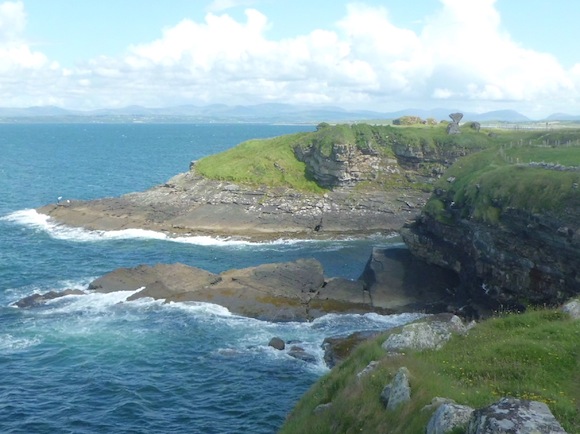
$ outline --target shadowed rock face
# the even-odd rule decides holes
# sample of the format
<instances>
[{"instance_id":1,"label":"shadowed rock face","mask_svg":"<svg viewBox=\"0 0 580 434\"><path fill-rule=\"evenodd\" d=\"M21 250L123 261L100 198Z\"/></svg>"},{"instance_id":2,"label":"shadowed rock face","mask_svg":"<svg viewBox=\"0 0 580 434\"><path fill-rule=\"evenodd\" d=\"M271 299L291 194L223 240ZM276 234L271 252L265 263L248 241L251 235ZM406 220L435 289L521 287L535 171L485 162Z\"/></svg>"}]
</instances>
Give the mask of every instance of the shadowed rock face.
<instances>
[{"instance_id":1,"label":"shadowed rock face","mask_svg":"<svg viewBox=\"0 0 580 434\"><path fill-rule=\"evenodd\" d=\"M523 304L557 305L580 293L580 228L577 220L566 221L547 215L533 214L519 210L511 209L503 212L501 225L492 226L472 220L459 220L451 224L442 223L425 214L413 224L401 230L402 237L413 254L428 262L456 271L461 281L459 296L466 300L490 309L506 308L517 309Z\"/></svg>"}]
</instances>

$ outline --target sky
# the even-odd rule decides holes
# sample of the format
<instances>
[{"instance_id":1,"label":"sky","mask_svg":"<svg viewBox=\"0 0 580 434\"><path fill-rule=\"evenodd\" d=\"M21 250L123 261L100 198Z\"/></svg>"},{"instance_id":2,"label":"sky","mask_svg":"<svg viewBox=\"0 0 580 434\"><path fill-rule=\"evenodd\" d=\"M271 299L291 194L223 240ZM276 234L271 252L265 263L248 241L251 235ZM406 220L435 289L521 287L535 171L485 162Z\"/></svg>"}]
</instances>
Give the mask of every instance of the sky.
<instances>
[{"instance_id":1,"label":"sky","mask_svg":"<svg viewBox=\"0 0 580 434\"><path fill-rule=\"evenodd\" d=\"M69 109L86 110L131 106L164 107L183 105L286 103L386 112L410 108L432 109L441 107L476 112L513 109L537 120L556 112L580 114L580 25L580 0L360 0L176 0L154 1L132 0L0 0L0 107L56 106Z\"/></svg>"}]
</instances>

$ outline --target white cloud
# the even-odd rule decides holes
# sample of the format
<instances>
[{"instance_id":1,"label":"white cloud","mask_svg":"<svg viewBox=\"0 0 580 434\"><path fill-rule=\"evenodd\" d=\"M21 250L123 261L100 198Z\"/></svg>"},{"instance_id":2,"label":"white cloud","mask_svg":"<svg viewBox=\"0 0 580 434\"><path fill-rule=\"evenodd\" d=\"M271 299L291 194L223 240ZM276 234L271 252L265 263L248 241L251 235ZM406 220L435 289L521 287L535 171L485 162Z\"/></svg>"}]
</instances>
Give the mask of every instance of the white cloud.
<instances>
[{"instance_id":1,"label":"white cloud","mask_svg":"<svg viewBox=\"0 0 580 434\"><path fill-rule=\"evenodd\" d=\"M136 104L159 106L186 103L209 103L248 104L267 101L298 103L320 103L388 110L412 106L438 105L444 100L468 109L472 107L498 108L507 104L526 112L526 107L542 110L569 110L562 103L578 99L580 86L580 64L567 71L551 54L538 52L516 43L503 28L494 0L441 0L441 8L435 15L424 18L421 32L398 27L392 21L386 8L353 4L348 6L345 16L331 29L314 29L310 33L280 40L269 39L267 35L271 25L267 17L256 9L247 9L243 21L219 11L252 1L215 0L203 21L184 20L164 30L160 39L128 47L124 57L115 58L103 56L88 60L82 65L64 70L21 40L26 21L23 2L0 3L0 99L30 105L52 100L68 107L87 108ZM10 88L11 80L20 84Z\"/></svg>"}]
</instances>

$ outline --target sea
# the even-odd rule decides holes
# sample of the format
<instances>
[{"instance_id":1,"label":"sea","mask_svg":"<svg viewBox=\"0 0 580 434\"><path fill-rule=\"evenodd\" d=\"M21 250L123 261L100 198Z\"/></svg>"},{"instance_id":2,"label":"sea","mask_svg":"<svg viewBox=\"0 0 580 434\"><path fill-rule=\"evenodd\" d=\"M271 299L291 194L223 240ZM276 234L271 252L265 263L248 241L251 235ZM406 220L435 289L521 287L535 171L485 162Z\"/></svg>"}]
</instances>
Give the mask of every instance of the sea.
<instances>
[{"instance_id":1,"label":"sea","mask_svg":"<svg viewBox=\"0 0 580 434\"><path fill-rule=\"evenodd\" d=\"M18 309L12 303L31 294L85 288L93 279L119 267L178 262L215 272L304 258L316 258L323 264L326 275L358 279L374 246L398 246L397 239L378 234L367 238L317 241L281 239L262 243L211 237L170 238L160 233L137 230L102 232L62 226L35 211L37 207L60 200L109 197L153 187L188 169L190 161L228 149L245 140L315 130L311 125L218 124L66 124L0 124L0 433L276 433L300 397L327 371L321 345L325 337L345 335L357 331L384 330L413 320L417 315L350 315L329 314L311 322L276 323L237 316L220 306L206 303L166 303L149 299L123 302L131 292L62 297L35 308ZM315 362L305 362L268 346L269 340L275 336L299 345L314 356Z\"/></svg>"}]
</instances>

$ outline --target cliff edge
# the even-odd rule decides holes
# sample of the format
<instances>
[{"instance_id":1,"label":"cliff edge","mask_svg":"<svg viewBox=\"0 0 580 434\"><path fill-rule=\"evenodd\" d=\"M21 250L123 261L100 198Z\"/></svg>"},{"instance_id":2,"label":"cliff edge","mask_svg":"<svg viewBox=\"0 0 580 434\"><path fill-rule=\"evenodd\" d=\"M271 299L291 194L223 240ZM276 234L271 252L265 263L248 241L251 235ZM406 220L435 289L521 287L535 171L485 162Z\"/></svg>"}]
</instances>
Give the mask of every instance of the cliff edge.
<instances>
[{"instance_id":1,"label":"cliff edge","mask_svg":"<svg viewBox=\"0 0 580 434\"><path fill-rule=\"evenodd\" d=\"M458 274L461 284L457 295L466 302L490 309L522 309L530 305L559 304L580 292L580 169L580 147L571 143L559 146L533 145L503 146L466 157L454 164L439 182L420 216L400 232L412 253L430 263L454 270Z\"/></svg>"}]
</instances>

